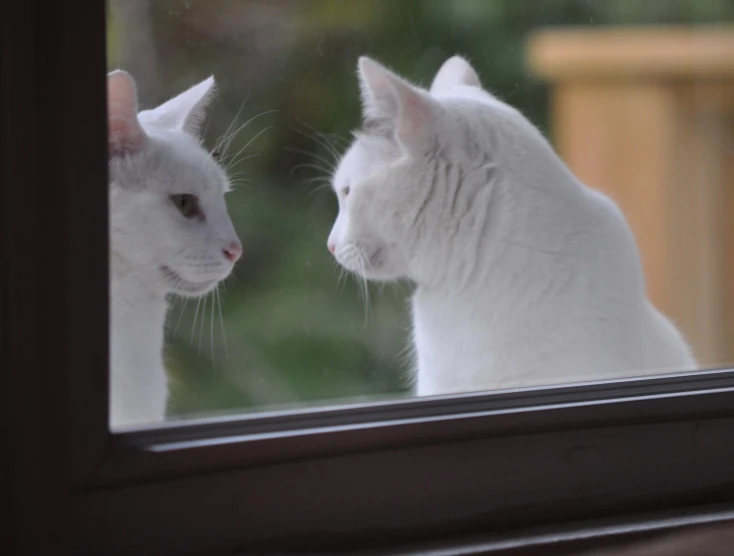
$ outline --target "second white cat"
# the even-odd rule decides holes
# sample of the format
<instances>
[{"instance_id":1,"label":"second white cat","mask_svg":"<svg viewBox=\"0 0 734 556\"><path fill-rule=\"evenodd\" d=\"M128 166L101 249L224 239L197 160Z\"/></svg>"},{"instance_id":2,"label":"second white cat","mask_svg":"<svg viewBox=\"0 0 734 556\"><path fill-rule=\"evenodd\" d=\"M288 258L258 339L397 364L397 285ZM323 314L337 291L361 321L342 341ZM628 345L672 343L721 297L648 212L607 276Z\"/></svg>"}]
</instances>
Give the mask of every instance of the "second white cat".
<instances>
[{"instance_id":1,"label":"second white cat","mask_svg":"<svg viewBox=\"0 0 734 556\"><path fill-rule=\"evenodd\" d=\"M167 310L166 296L173 293L182 296L200 296L210 291L230 273L241 252L241 246L228 214L224 196L230 185L225 173L213 157L200 145L198 131L214 87L214 81L211 77L156 108L139 113L135 83L130 75L121 70L108 74L110 231L111 349L110 421L112 427L153 423L164 419L168 392L166 373L163 362L164 327Z\"/></svg>"},{"instance_id":2,"label":"second white cat","mask_svg":"<svg viewBox=\"0 0 734 556\"><path fill-rule=\"evenodd\" d=\"M417 394L429 395L628 376L657 371L693 370L696 364L688 345L673 324L648 301L637 245L623 214L610 199L578 182L541 134L520 112L483 90L475 70L461 57L450 58L437 74L429 91L414 86L365 56L358 61L365 123L336 169L333 182L340 209L327 243L341 265L371 280L409 279L418 286L413 297L413 335L417 366Z\"/></svg>"}]
</instances>

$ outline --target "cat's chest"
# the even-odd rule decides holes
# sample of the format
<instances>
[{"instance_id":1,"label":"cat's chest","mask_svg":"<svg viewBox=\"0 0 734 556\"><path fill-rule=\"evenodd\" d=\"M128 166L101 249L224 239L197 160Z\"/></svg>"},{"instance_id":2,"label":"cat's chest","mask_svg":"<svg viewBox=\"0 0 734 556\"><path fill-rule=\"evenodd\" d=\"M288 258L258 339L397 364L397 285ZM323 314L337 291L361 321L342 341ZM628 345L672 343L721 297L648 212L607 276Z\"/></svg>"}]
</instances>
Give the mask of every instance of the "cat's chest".
<instances>
[{"instance_id":1,"label":"cat's chest","mask_svg":"<svg viewBox=\"0 0 734 556\"><path fill-rule=\"evenodd\" d=\"M479 362L485 367L493 361L502 357L501 348L507 327L500 325L496 314L490 310L481 310L466 301L462 304L435 300L417 296L413 301L413 334L419 368L456 368L467 369Z\"/></svg>"},{"instance_id":2,"label":"cat's chest","mask_svg":"<svg viewBox=\"0 0 734 556\"><path fill-rule=\"evenodd\" d=\"M112 311L111 342L111 356L113 367L142 367L160 366L162 361L161 356L164 338L164 329L166 309L164 301L141 300L132 305L120 304L113 304Z\"/></svg>"},{"instance_id":3,"label":"cat's chest","mask_svg":"<svg viewBox=\"0 0 734 556\"><path fill-rule=\"evenodd\" d=\"M542 306L530 317L528 312L515 309L504 299L484 300L479 297L454 303L417 297L413 299L413 335L417 364L419 394L456 392L516 386L518 370L529 371L542 367L547 354L555 351L560 337L553 333L549 323L558 317L546 313Z\"/></svg>"},{"instance_id":4,"label":"cat's chest","mask_svg":"<svg viewBox=\"0 0 734 556\"><path fill-rule=\"evenodd\" d=\"M480 348L483 353L513 348L513 344L528 336L535 336L541 324L554 317L552 309L531 293L515 296L505 293L497 294L488 286L472 295L458 297L422 295L418 291L412 301L413 320L416 333L420 339L425 338L431 345L440 344L445 346L450 344L455 351L468 352Z\"/></svg>"}]
</instances>

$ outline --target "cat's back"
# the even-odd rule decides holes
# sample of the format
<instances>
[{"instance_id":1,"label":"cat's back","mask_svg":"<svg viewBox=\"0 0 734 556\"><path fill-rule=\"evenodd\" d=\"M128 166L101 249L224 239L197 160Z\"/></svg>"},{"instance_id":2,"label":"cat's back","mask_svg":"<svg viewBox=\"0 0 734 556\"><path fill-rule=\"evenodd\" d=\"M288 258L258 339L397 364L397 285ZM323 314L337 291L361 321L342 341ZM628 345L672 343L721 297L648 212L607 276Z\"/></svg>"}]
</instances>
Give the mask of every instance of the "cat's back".
<instances>
[{"instance_id":1,"label":"cat's back","mask_svg":"<svg viewBox=\"0 0 734 556\"><path fill-rule=\"evenodd\" d=\"M697 370L697 363L691 348L673 322L648 301L646 305L649 325L643 329L646 362L645 369L674 372Z\"/></svg>"}]
</instances>

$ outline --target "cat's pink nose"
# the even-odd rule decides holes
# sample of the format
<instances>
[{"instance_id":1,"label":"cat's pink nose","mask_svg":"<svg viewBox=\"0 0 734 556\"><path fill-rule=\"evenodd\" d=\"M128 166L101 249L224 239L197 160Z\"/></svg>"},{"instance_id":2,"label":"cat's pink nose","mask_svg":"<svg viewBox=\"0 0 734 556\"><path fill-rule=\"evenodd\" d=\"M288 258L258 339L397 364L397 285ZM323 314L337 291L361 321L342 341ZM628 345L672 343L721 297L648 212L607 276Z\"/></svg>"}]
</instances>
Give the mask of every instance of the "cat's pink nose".
<instances>
[{"instance_id":1,"label":"cat's pink nose","mask_svg":"<svg viewBox=\"0 0 734 556\"><path fill-rule=\"evenodd\" d=\"M336 247L333 243L332 244L328 244L328 246L327 247L330 252L330 253L335 254Z\"/></svg>"},{"instance_id":2,"label":"cat's pink nose","mask_svg":"<svg viewBox=\"0 0 734 556\"><path fill-rule=\"evenodd\" d=\"M240 257L242 253L242 246L238 243L234 242L230 244L230 245L223 249L223 253L228 260L232 262L236 262Z\"/></svg>"}]
</instances>

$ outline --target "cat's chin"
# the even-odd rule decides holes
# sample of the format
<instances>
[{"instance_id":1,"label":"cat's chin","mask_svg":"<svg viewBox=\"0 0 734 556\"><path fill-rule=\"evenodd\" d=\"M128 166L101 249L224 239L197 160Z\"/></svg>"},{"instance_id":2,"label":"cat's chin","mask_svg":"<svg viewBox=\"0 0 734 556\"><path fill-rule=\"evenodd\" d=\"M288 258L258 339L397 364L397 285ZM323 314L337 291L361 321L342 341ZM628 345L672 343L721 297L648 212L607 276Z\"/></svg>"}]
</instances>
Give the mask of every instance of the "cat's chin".
<instances>
[{"instance_id":1,"label":"cat's chin","mask_svg":"<svg viewBox=\"0 0 734 556\"><path fill-rule=\"evenodd\" d=\"M386 269L372 267L374 268L363 269L362 271L352 270L351 271L365 279L374 282L394 282L405 278L401 275L393 272L390 272Z\"/></svg>"},{"instance_id":2,"label":"cat's chin","mask_svg":"<svg viewBox=\"0 0 734 556\"><path fill-rule=\"evenodd\" d=\"M388 269L378 267L364 268L360 270L344 266L346 269L367 280L375 282L394 282L405 278L403 275L388 271Z\"/></svg>"},{"instance_id":3,"label":"cat's chin","mask_svg":"<svg viewBox=\"0 0 734 556\"><path fill-rule=\"evenodd\" d=\"M181 296L196 297L203 295L214 289L220 280L209 280L201 282L193 282L185 279L178 273L167 266L161 266L160 269L170 293L173 293Z\"/></svg>"},{"instance_id":4,"label":"cat's chin","mask_svg":"<svg viewBox=\"0 0 734 556\"><path fill-rule=\"evenodd\" d=\"M383 247L379 247L373 251L365 258L364 251L356 246L355 244L351 244L338 253L337 260L344 268L370 281L383 282L389 282L398 280L404 277L401 274L395 273L386 260L386 252Z\"/></svg>"}]
</instances>

